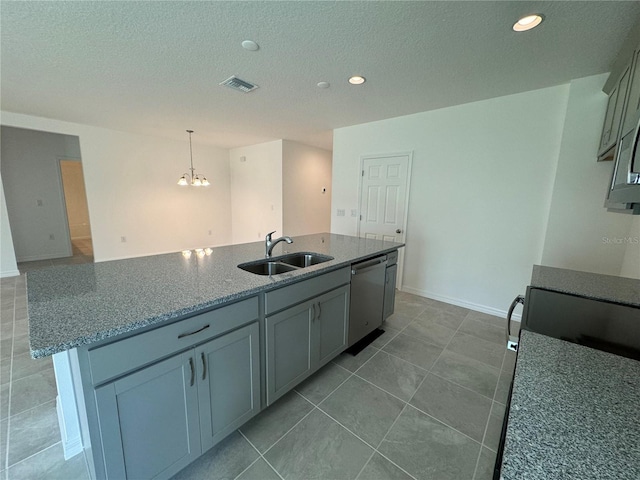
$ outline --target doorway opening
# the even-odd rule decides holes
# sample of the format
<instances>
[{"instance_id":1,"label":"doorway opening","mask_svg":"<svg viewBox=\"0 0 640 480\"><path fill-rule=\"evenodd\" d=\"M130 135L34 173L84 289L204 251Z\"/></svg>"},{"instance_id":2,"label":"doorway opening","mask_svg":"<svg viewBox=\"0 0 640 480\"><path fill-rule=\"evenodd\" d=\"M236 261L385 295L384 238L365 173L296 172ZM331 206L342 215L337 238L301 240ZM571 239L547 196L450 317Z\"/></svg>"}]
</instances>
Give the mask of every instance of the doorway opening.
<instances>
[{"instance_id":1,"label":"doorway opening","mask_svg":"<svg viewBox=\"0 0 640 480\"><path fill-rule=\"evenodd\" d=\"M82 260L93 261L93 248L89 215L82 164L79 160L71 159L62 159L60 162L60 167L66 211L72 250L72 257L77 261L73 263L83 263Z\"/></svg>"}]
</instances>

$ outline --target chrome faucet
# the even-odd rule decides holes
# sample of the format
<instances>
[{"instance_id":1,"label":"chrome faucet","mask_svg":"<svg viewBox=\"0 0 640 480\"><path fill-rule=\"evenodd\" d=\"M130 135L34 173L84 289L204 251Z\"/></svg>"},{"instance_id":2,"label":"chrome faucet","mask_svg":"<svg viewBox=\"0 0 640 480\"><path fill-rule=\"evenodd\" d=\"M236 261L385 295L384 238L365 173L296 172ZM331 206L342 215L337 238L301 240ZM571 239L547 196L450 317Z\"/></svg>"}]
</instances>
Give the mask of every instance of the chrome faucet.
<instances>
[{"instance_id":1,"label":"chrome faucet","mask_svg":"<svg viewBox=\"0 0 640 480\"><path fill-rule=\"evenodd\" d=\"M281 237L274 240L272 240L272 234L276 232L274 231L267 234L265 238L265 257L270 258L272 254L272 251L276 244L282 241L286 241L289 244L293 243L293 241L290 237L286 236Z\"/></svg>"}]
</instances>

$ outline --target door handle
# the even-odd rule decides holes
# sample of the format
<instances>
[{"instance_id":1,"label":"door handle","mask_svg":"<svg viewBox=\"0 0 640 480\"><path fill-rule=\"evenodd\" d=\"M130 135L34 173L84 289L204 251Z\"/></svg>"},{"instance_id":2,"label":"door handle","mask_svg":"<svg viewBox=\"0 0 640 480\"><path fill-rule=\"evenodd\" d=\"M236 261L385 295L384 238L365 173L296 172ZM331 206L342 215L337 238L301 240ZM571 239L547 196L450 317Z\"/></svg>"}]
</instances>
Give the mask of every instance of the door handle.
<instances>
[{"instance_id":1,"label":"door handle","mask_svg":"<svg viewBox=\"0 0 640 480\"><path fill-rule=\"evenodd\" d=\"M204 352L201 352L201 357L203 369L202 380L205 380L206 376L207 370L206 360Z\"/></svg>"},{"instance_id":2,"label":"door handle","mask_svg":"<svg viewBox=\"0 0 640 480\"><path fill-rule=\"evenodd\" d=\"M401 229L396 229L396 233L399 234L403 233L402 232Z\"/></svg>"},{"instance_id":3,"label":"door handle","mask_svg":"<svg viewBox=\"0 0 640 480\"><path fill-rule=\"evenodd\" d=\"M190 357L189 360L190 369L191 371L190 386L193 386L195 382L195 373L194 362L193 357Z\"/></svg>"}]
</instances>

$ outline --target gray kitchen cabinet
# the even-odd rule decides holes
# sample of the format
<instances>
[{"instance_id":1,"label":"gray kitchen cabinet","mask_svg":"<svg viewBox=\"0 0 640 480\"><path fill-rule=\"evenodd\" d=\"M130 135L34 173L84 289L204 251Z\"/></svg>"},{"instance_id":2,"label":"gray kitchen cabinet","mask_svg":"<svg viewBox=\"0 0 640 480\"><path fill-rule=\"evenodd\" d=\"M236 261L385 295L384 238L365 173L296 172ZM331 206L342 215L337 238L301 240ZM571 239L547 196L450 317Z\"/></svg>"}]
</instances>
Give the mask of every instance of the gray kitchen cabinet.
<instances>
[{"instance_id":1,"label":"gray kitchen cabinet","mask_svg":"<svg viewBox=\"0 0 640 480\"><path fill-rule=\"evenodd\" d=\"M616 85L609 95L609 99L601 136L600 146L598 154L600 160L612 160L615 155L615 149L619 136L623 114L624 107L627 96L627 90L629 85L631 65L628 65L623 71Z\"/></svg>"},{"instance_id":2,"label":"gray kitchen cabinet","mask_svg":"<svg viewBox=\"0 0 640 480\"><path fill-rule=\"evenodd\" d=\"M394 313L395 296L396 290L397 268L397 263L386 268L384 296L383 317L384 321Z\"/></svg>"},{"instance_id":3,"label":"gray kitchen cabinet","mask_svg":"<svg viewBox=\"0 0 640 480\"><path fill-rule=\"evenodd\" d=\"M138 479L169 478L201 455L201 447L198 423L198 398L195 380L195 366L192 352L184 352L96 389L95 400L99 415L99 423L106 479Z\"/></svg>"},{"instance_id":4,"label":"gray kitchen cabinet","mask_svg":"<svg viewBox=\"0 0 640 480\"><path fill-rule=\"evenodd\" d=\"M627 104L622 127L621 138L629 132L635 128L634 119L637 119L637 114L640 109L640 45L634 53L632 63L632 70L629 90L627 97Z\"/></svg>"},{"instance_id":5,"label":"gray kitchen cabinet","mask_svg":"<svg viewBox=\"0 0 640 480\"><path fill-rule=\"evenodd\" d=\"M260 411L259 326L256 322L98 388L95 391L107 478L151 479L171 477Z\"/></svg>"},{"instance_id":6,"label":"gray kitchen cabinet","mask_svg":"<svg viewBox=\"0 0 640 480\"><path fill-rule=\"evenodd\" d=\"M222 336L196 348L195 353L197 368L201 442L203 452L209 449L260 411L259 327L257 322Z\"/></svg>"},{"instance_id":7,"label":"gray kitchen cabinet","mask_svg":"<svg viewBox=\"0 0 640 480\"><path fill-rule=\"evenodd\" d=\"M265 317L266 355L266 390L267 405L271 404L310 375L346 349L349 305L349 286L345 285L273 314Z\"/></svg>"}]
</instances>

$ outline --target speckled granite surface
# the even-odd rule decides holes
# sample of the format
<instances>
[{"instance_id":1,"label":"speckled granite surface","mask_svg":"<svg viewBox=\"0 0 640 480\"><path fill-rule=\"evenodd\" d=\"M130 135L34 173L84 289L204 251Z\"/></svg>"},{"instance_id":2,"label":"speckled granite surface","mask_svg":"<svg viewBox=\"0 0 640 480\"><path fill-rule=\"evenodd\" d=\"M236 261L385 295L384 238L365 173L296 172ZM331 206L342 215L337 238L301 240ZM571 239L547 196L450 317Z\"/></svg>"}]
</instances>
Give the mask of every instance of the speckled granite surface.
<instances>
[{"instance_id":1,"label":"speckled granite surface","mask_svg":"<svg viewBox=\"0 0 640 480\"><path fill-rule=\"evenodd\" d=\"M595 479L638 480L640 476L640 362L524 330L521 336L502 465L501 478L507 480L537 479L541 480L564 479L588 480Z\"/></svg>"},{"instance_id":2,"label":"speckled granite surface","mask_svg":"<svg viewBox=\"0 0 640 480\"><path fill-rule=\"evenodd\" d=\"M532 275L531 286L601 300L624 304L640 306L640 280L636 279L591 273L566 269L534 265Z\"/></svg>"},{"instance_id":3,"label":"speckled granite surface","mask_svg":"<svg viewBox=\"0 0 640 480\"><path fill-rule=\"evenodd\" d=\"M292 272L271 276L254 275L237 268L238 264L264 258L264 242L259 242L213 248L211 255L200 258L194 254L186 259L181 252L90 264L52 267L27 273L27 288L31 355L35 358L43 357L75 347L88 344L161 322L182 317L213 306L250 296L259 292L293 283L303 278L333 270L373 255L397 250L404 244L365 239L328 233L293 237L294 243L289 245L282 242L275 247L272 257L293 252L316 252L334 257L334 260Z\"/></svg>"}]
</instances>

